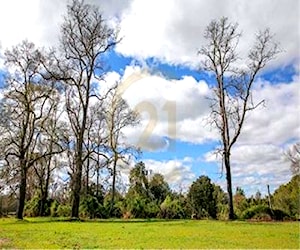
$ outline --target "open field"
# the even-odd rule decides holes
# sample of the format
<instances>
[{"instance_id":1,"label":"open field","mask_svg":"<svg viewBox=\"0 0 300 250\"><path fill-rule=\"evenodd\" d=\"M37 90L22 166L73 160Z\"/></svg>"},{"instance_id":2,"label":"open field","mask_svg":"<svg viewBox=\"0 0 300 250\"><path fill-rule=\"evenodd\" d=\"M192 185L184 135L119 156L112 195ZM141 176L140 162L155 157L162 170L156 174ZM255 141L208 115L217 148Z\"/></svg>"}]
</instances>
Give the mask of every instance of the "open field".
<instances>
[{"instance_id":1,"label":"open field","mask_svg":"<svg viewBox=\"0 0 300 250\"><path fill-rule=\"evenodd\" d=\"M0 248L114 248L266 248L272 249L279 248L299 248L299 223L295 222L285 222L279 223L271 222L267 223L249 222L228 222L204 220L200 221L180 220L176 221L144 220L131 220L125 221L121 220L73 222L54 220L50 218L41 218L27 219L20 221L10 218L2 218L0 221Z\"/></svg>"}]
</instances>

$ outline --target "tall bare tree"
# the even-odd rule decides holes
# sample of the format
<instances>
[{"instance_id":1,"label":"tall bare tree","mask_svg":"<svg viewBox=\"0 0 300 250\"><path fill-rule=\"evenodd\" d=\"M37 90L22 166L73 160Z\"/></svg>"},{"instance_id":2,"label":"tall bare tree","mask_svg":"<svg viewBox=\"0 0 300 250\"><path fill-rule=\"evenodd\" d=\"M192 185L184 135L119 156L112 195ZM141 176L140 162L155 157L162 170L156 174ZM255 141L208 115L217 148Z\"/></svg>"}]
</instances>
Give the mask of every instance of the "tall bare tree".
<instances>
[{"instance_id":1,"label":"tall bare tree","mask_svg":"<svg viewBox=\"0 0 300 250\"><path fill-rule=\"evenodd\" d=\"M268 29L258 33L256 36L256 41L253 47L249 50L248 58L245 62L246 67L242 69L237 66L241 62L236 50L241 35L238 31L238 25L228 21L228 18L223 17L219 20L213 20L207 27L205 31L204 36L208 43L198 51L205 58L202 63L203 69L213 73L216 83L213 89L214 93L211 106L211 115L212 121L219 131L221 138L221 147L220 151L226 172L227 190L229 197L229 219L234 219L234 212L232 196L231 155L231 150L233 146L237 141L240 135L245 119L246 113L253 110L259 106L262 102L254 103L252 97L252 86L258 74L266 65L279 51L277 44L273 42L273 36Z\"/></svg>"},{"instance_id":2,"label":"tall bare tree","mask_svg":"<svg viewBox=\"0 0 300 250\"><path fill-rule=\"evenodd\" d=\"M27 176L28 170L38 161L56 152L49 152L46 147L37 154L37 146L43 138L45 129L45 125L53 110L53 103L51 100L55 91L52 84L44 80L41 74L42 70L41 63L42 55L40 51L35 48L34 44L24 41L19 45L5 52L5 63L11 72L7 77L7 83L4 94L4 97L1 103L1 120L0 125L2 133L1 132L0 154L5 161L5 165L9 170L9 175L16 174L19 180L19 202L17 214L17 218L22 219L25 201Z\"/></svg>"},{"instance_id":3,"label":"tall bare tree","mask_svg":"<svg viewBox=\"0 0 300 250\"><path fill-rule=\"evenodd\" d=\"M107 146L109 149L108 153L109 153L111 159L110 163L111 167L112 183L112 191L110 211L110 215L112 215L113 209L116 190L116 186L117 168L118 164L122 162L126 164L128 163L128 155L135 155L140 151L136 147L127 143L123 133L125 128L137 125L139 121L138 113L130 109L127 103L120 95L117 88L115 88L110 91L106 100L106 117L105 115L108 137Z\"/></svg>"},{"instance_id":4,"label":"tall bare tree","mask_svg":"<svg viewBox=\"0 0 300 250\"><path fill-rule=\"evenodd\" d=\"M101 56L117 43L116 36L113 30L107 26L98 8L84 3L83 1L73 0L71 4L67 6L67 14L61 27L60 52L60 56L57 56L54 61L54 71L48 70L51 76L62 81L65 88L66 109L70 126L72 131L74 152L75 156L72 177L72 213L71 215L74 219L79 217L80 194L82 183L82 175L84 163L89 157L88 153L85 149L85 140L88 130L88 116L92 97L98 97L100 103L102 100L97 94L95 86L93 84L95 79L100 80L105 72L104 65Z\"/></svg>"}]
</instances>

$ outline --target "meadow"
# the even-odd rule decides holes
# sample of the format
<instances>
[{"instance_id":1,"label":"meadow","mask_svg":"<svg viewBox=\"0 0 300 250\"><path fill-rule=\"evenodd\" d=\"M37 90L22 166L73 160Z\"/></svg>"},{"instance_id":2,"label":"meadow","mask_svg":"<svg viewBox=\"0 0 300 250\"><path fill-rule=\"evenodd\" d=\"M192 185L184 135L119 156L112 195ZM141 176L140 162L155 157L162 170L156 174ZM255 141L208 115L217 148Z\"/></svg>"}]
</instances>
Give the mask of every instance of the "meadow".
<instances>
[{"instance_id":1,"label":"meadow","mask_svg":"<svg viewBox=\"0 0 300 250\"><path fill-rule=\"evenodd\" d=\"M98 248L188 248L251 248L278 249L280 248L299 249L299 222L252 222L236 221L232 222L204 220L174 220L170 221L162 220L111 220L67 221L66 219L36 218L26 218L22 221L11 218L0 218L0 248L28 248L32 249L59 248L87 249Z\"/></svg>"}]
</instances>

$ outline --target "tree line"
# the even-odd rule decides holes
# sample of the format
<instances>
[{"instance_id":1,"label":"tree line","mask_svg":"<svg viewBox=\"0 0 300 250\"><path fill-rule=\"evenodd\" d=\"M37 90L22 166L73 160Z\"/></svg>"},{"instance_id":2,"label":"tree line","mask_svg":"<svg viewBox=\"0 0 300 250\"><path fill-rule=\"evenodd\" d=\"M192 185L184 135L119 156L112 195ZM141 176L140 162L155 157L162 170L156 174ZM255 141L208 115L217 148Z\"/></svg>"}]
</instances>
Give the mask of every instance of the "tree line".
<instances>
[{"instance_id":1,"label":"tree line","mask_svg":"<svg viewBox=\"0 0 300 250\"><path fill-rule=\"evenodd\" d=\"M185 217L193 214L197 217L206 216L216 218L219 211L212 212L216 204L209 201L222 192L213 185L209 189L212 196L201 201L205 207L200 209L191 208L191 204L203 196L200 190L197 197L187 199L181 195L173 195L159 174L149 181L130 176L130 187L124 198L118 190L119 166L128 163L131 158L139 154L140 150L126 140L123 131L128 127L136 126L139 122L139 115L131 109L121 96L118 87L119 83L106 88L100 88L108 69L104 57L120 40L117 35L117 31L110 28L96 7L77 0L73 0L68 7L62 23L58 46L50 49L38 48L31 42L25 41L4 53L5 64L8 70L5 74L5 84L0 105L0 171L1 187L3 192L12 192L18 199L17 218L23 219L25 206L30 205L33 198L38 200L38 216L49 215L49 208L56 207L68 211L72 218L79 218L81 206L98 208L104 206L106 215L119 217L124 209L129 212L128 217L139 217L139 207L146 206L142 213L155 215L165 207L180 207L181 202L188 204L190 213L177 211ZM226 172L227 190L226 198L221 198L227 206L229 220L235 217L230 165L231 149L238 139L245 120L246 113L253 110L263 102L253 103L251 88L258 74L279 51L269 30L258 33L253 47L249 52L245 67L239 70L240 59L236 51L240 35L237 24L230 23L226 17L217 21L213 20L207 27L204 36L208 43L199 50L202 62L202 70L211 71L216 80L211 99L211 125L218 129L222 143L218 149ZM129 195L138 194L143 197L142 193L148 197L141 199L125 199ZM155 181L164 183L164 191L151 186ZM128 200L128 204L118 208L118 214L115 210L120 199ZM61 185L54 179L58 172L64 180ZM58 193L62 195L49 203L49 196ZM146 169L140 164L139 170L142 174ZM88 212L91 217L98 216L96 212ZM211 182L206 179L200 179L207 184ZM105 186L109 187L107 192L102 191ZM165 210L164 216L171 217ZM158 192L168 192L166 196ZM31 186L35 187L30 195Z\"/></svg>"},{"instance_id":2,"label":"tree line","mask_svg":"<svg viewBox=\"0 0 300 250\"><path fill-rule=\"evenodd\" d=\"M83 187L80 194L81 198L79 209L79 217L93 219L97 218L121 218L125 219L136 218L187 219L216 219L223 220L227 219L228 213L228 194L223 191L220 186L213 183L208 176L200 176L193 182L186 193L182 193L171 190L163 175L147 171L144 162L139 162L130 170L129 177L129 186L123 194L118 189L116 192L113 207L111 205L112 189L106 190L101 184L97 184L93 181ZM245 193L241 187L237 187L233 197L233 203L235 207L235 219L247 219L268 221L271 220L290 220L299 218L299 175L295 175L287 184L282 185L269 197L267 196L263 197L259 191L250 197L246 197ZM27 216L38 216L69 217L71 212L71 197L72 193L70 188L59 187L47 198L45 203L42 202L43 197L40 191L37 176L32 177L37 180L27 187L30 191L28 194L24 214ZM16 201L16 197L10 194L0 196L0 214L6 215L11 211L15 211ZM44 210L41 215L41 209L42 203Z\"/></svg>"}]
</instances>

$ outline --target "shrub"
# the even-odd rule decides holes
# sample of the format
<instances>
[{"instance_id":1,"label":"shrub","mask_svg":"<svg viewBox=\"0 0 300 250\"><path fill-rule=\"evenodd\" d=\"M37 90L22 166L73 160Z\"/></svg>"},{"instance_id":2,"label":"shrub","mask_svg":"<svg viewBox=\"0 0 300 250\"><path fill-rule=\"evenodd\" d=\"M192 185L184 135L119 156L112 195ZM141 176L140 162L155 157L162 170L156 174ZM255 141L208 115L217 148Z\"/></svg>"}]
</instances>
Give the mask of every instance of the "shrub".
<instances>
[{"instance_id":1,"label":"shrub","mask_svg":"<svg viewBox=\"0 0 300 250\"><path fill-rule=\"evenodd\" d=\"M56 217L58 216L57 211L59 204L57 200L55 200L51 203L50 210L50 216L52 217Z\"/></svg>"},{"instance_id":2,"label":"shrub","mask_svg":"<svg viewBox=\"0 0 300 250\"><path fill-rule=\"evenodd\" d=\"M91 219L97 217L101 203L100 205L96 197L89 195L82 200L80 207L80 212L81 216L85 217L89 217Z\"/></svg>"},{"instance_id":3,"label":"shrub","mask_svg":"<svg viewBox=\"0 0 300 250\"><path fill-rule=\"evenodd\" d=\"M160 207L161 209L160 217L162 218L171 219L180 219L185 218L185 212L181 202L179 199L173 199L168 195Z\"/></svg>"},{"instance_id":4,"label":"shrub","mask_svg":"<svg viewBox=\"0 0 300 250\"><path fill-rule=\"evenodd\" d=\"M288 214L281 210L277 209L274 210L269 208L269 207L262 205L258 205L256 206L250 207L250 208L244 211L242 218L245 219L267 220L280 220L289 219L290 217Z\"/></svg>"},{"instance_id":5,"label":"shrub","mask_svg":"<svg viewBox=\"0 0 300 250\"><path fill-rule=\"evenodd\" d=\"M57 215L60 217L66 217L70 216L71 212L71 206L67 205L59 205L57 208Z\"/></svg>"},{"instance_id":6,"label":"shrub","mask_svg":"<svg viewBox=\"0 0 300 250\"><path fill-rule=\"evenodd\" d=\"M25 215L27 216L34 217L39 215L40 201L39 197L38 196L34 196L32 199L27 202L24 211L25 209Z\"/></svg>"}]
</instances>

